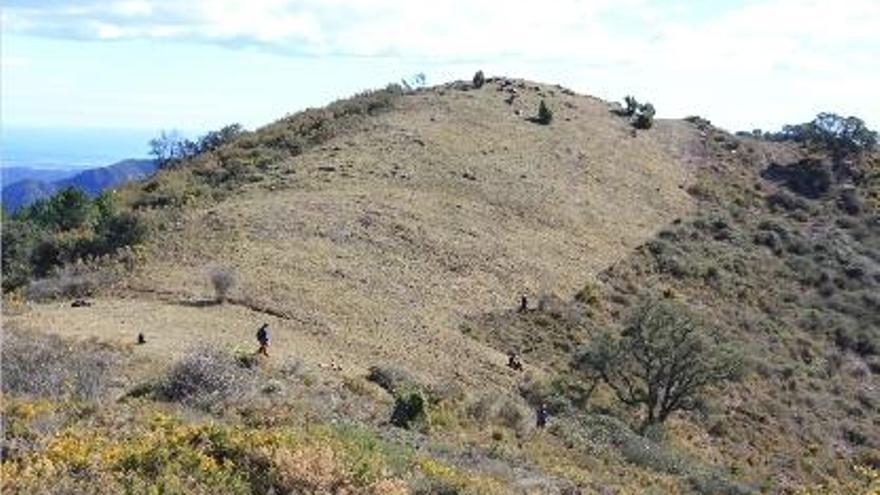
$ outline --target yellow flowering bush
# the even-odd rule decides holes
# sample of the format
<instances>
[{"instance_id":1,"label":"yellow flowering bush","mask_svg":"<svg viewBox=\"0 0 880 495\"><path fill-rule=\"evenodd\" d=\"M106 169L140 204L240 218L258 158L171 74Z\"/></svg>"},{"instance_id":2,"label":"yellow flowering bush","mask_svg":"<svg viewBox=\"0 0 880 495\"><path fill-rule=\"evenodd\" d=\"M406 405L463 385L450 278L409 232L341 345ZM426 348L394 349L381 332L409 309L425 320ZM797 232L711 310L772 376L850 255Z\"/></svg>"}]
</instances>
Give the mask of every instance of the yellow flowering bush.
<instances>
[{"instance_id":1,"label":"yellow flowering bush","mask_svg":"<svg viewBox=\"0 0 880 495\"><path fill-rule=\"evenodd\" d=\"M334 426L252 428L211 422L200 424L185 423L175 416L159 412L143 416L120 432L108 427L68 427L44 439L40 447L22 456L3 459L1 493L52 493L60 491L116 493L154 493L159 494L220 493L229 494L264 493L272 489L283 493L293 491L394 495L406 493L406 483L398 476L410 467L406 452L396 452L369 433L358 429ZM18 404L6 409L20 418L34 418L42 404Z\"/></svg>"},{"instance_id":2,"label":"yellow flowering bush","mask_svg":"<svg viewBox=\"0 0 880 495\"><path fill-rule=\"evenodd\" d=\"M867 466L857 464L852 466L852 470L855 475L854 478L846 480L829 480L824 483L806 487L802 487L795 491L795 495L847 495L851 494L866 495L880 495L880 470Z\"/></svg>"}]
</instances>

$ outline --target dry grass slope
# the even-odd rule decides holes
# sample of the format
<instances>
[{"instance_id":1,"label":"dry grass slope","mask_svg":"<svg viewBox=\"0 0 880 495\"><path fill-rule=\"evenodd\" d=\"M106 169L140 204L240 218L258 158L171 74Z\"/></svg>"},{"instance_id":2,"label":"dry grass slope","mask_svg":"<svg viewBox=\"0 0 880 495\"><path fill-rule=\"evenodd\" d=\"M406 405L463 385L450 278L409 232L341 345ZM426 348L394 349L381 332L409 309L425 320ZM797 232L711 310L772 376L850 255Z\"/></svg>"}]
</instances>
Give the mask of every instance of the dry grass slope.
<instances>
[{"instance_id":1,"label":"dry grass slope","mask_svg":"<svg viewBox=\"0 0 880 495\"><path fill-rule=\"evenodd\" d=\"M273 325L273 353L299 355L323 364L337 363L348 371L362 371L378 363L398 363L426 380L455 379L474 385L509 384L499 353L460 334L457 327L465 316L516 303L520 293L556 292L568 297L590 276L614 262L692 206L686 191L694 164L690 152L696 137L692 128L678 122L663 122L633 137L627 123L609 112L609 104L552 86L514 80L504 88L494 79L478 90L463 91L448 85L401 96L391 111L371 118L362 129L335 137L319 147L265 167L261 180L245 184L221 201L187 208L147 245L147 263L122 288L103 295L92 309L71 310L53 305L38 306L12 319L24 326L73 335L128 340L142 330L150 342L137 350L160 360L180 354L198 340L250 346L256 326L265 319ZM212 296L206 270L218 266L234 269L238 279L226 305L199 304ZM554 111L553 125L541 126L527 121L543 98ZM510 88L517 88L517 97L509 105Z\"/></svg>"}]
</instances>

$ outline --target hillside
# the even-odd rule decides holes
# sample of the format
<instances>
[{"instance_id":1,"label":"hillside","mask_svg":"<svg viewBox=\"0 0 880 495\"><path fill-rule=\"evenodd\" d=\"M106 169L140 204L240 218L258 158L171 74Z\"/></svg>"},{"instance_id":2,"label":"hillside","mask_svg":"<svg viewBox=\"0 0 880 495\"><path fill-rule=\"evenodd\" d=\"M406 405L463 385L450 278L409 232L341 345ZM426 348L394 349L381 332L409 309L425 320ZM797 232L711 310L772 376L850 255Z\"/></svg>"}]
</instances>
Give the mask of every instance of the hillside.
<instances>
[{"instance_id":1,"label":"hillside","mask_svg":"<svg viewBox=\"0 0 880 495\"><path fill-rule=\"evenodd\" d=\"M500 357L461 337L456 330L461 316L517 303L521 293L533 295L549 290L565 295L575 291L587 276L610 264L689 208L686 127L676 123L660 123L655 131L633 138L625 121L609 113L606 102L564 94L557 88L527 84L513 106L494 85L467 92L441 88L401 98L394 111L371 118L365 129L330 140L318 148L261 170L262 181L246 185L219 203L188 208L146 248L152 253L137 276L126 283L146 316L165 312L162 326L192 328L191 336L145 327L164 351L183 349L214 325L202 316L207 312L237 312L236 307L193 311L174 304L211 296L206 271L219 265L234 270L239 281L236 296L284 317L272 319L279 339L288 339L297 352L319 352L322 361L339 361L354 372L380 362L397 362L428 379L453 377L458 372L465 380L498 380ZM133 331L118 327L118 317L113 309L79 323L76 314L64 314L68 333L79 334L81 325L94 329L103 325L127 336ZM555 126L543 127L527 121L543 94L558 107ZM268 317L258 312L250 315L255 321L229 327L232 340L247 342L258 319ZM118 310L130 315L132 302L126 299ZM49 320L33 323L53 326Z\"/></svg>"},{"instance_id":2,"label":"hillside","mask_svg":"<svg viewBox=\"0 0 880 495\"><path fill-rule=\"evenodd\" d=\"M130 181L142 179L148 176L155 171L156 167L152 160L128 159L107 166L89 169L76 173L65 174L71 176L42 180L28 179L4 183L2 193L2 202L3 208L10 212L14 212L23 207L31 204L40 199L48 198L57 191L70 187L78 188L88 195L93 197L99 195L104 190L118 186Z\"/></svg>"},{"instance_id":3,"label":"hillside","mask_svg":"<svg viewBox=\"0 0 880 495\"><path fill-rule=\"evenodd\" d=\"M619 325L647 288L698 309L704 318L747 357L747 371L741 383L729 385L714 403L704 404L671 425L676 445L700 459L724 460L731 471L762 481L760 492L789 493L815 479L808 493L875 493L845 483L853 474L853 465L877 466L878 430L880 314L876 293L880 278L880 233L876 206L880 160L876 155L840 168L831 160L788 143L771 143L751 137L735 137L696 118L693 125L702 133L701 153L713 166L699 170L690 191L699 206L691 215L670 223L652 239L587 282L573 298L549 313L523 314L508 310L491 312L468 321L469 335L500 348L512 346L523 351L524 359L553 363L559 374L569 373L571 334L588 341L602 326ZM590 315L586 325L559 316L579 312ZM599 397L593 408L614 408L613 402ZM655 460L656 470L675 470ZM503 330L508 336L501 343L497 337ZM621 409L616 414L625 417L632 413Z\"/></svg>"},{"instance_id":4,"label":"hillside","mask_svg":"<svg viewBox=\"0 0 880 495\"><path fill-rule=\"evenodd\" d=\"M115 425L124 423L126 461L118 465L80 458L91 470L150 477L140 461L179 448L180 464L166 462L158 469L171 483L181 483L180 472L196 468L198 487L242 485L237 493L259 492L258 487L338 493L436 493L787 493L822 482L841 493L863 481L860 469L877 461L876 351L862 352L879 339L873 295L877 284L876 205L866 200L855 215L837 207L849 184L836 183L818 199L776 199L784 181L766 170L807 159L809 152L796 144L731 136L700 120L656 120L650 129L637 131L606 102L546 84L496 77L479 88L460 82L415 91L371 93L288 117L117 191L113 198L151 226L144 243L118 257L66 269L45 284L74 285L93 305L76 309L57 301L4 304L4 327L26 335L51 334L96 346L116 373L105 394L118 402L82 426L98 439L73 442L102 460ZM628 426L635 412L613 402L607 390L579 403L580 377L569 368L575 350L603 328L617 328L645 290L693 306L750 359L741 379L712 394L712 406L673 416L664 432L641 437ZM825 239L838 249L816 259L846 298L834 304L810 291L792 301L805 262L780 256L795 229L819 245ZM849 343L804 327L802 317L811 310L821 319L837 311ZM834 278L851 264L828 264L853 252L864 258L858 283ZM272 339L268 359L251 357L255 330L269 322ZM424 393L430 410L417 428L397 420ZM211 383L209 395L178 391L175 372ZM533 430L535 402L550 401L553 417L549 431ZM210 277L224 272L235 280L223 303L215 302ZM507 351L522 353L527 372L516 373L505 366ZM542 99L554 112L550 126L532 122ZM875 169L867 169L861 198L876 194ZM164 438L148 452L136 450L142 434ZM821 373L833 359L861 374ZM10 413L27 432L34 416L16 410ZM254 478L253 465L269 465L270 479ZM311 469L329 480L302 481ZM515 311L525 294L529 311ZM76 414L52 405L55 416ZM205 344L233 356L205 352ZM199 462L227 466L214 472ZM326 487L343 478L346 489ZM140 332L147 343L132 346Z\"/></svg>"}]
</instances>

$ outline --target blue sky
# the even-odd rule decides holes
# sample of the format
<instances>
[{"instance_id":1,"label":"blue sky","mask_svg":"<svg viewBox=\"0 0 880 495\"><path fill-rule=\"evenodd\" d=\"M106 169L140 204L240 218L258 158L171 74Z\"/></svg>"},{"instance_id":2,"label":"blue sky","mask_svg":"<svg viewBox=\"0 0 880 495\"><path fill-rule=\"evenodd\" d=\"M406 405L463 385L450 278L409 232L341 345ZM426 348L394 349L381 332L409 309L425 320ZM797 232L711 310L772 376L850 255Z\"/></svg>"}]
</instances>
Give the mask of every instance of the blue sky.
<instances>
[{"instance_id":1,"label":"blue sky","mask_svg":"<svg viewBox=\"0 0 880 495\"><path fill-rule=\"evenodd\" d=\"M567 85L578 91L615 101L630 93L653 102L662 118L700 114L729 129L777 128L784 123L807 121L820 110L859 115L874 128L880 128L880 27L880 3L876 0L771 0L702 2L681 0L564 0L522 4L498 0L457 0L442 2L379 0L127 0L5 1L2 7L0 118L4 127L65 127L205 130L236 121L253 128L300 109L423 72L430 84L469 77L477 70Z\"/></svg>"}]
</instances>

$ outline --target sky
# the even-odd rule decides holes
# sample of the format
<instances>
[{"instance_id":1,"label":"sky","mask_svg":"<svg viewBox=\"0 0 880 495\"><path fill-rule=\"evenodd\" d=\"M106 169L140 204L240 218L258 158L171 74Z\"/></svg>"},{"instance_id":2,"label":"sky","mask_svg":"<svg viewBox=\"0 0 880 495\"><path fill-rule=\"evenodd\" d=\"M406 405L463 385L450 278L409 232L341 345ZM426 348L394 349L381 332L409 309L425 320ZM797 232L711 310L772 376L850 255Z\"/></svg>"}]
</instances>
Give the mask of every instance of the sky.
<instances>
[{"instance_id":1,"label":"sky","mask_svg":"<svg viewBox=\"0 0 880 495\"><path fill-rule=\"evenodd\" d=\"M821 110L859 116L875 129L880 127L880 0L545 0L537 3L502 0L399 1L395 0L49 0L35 1L3 0L0 39L0 122L6 128L181 129L200 132L236 121L252 129L302 109L424 72L429 85L471 77L475 71L565 85L579 92L614 101L630 94L654 104L661 118L699 114L730 130L777 129L783 124L808 121Z\"/></svg>"}]
</instances>

